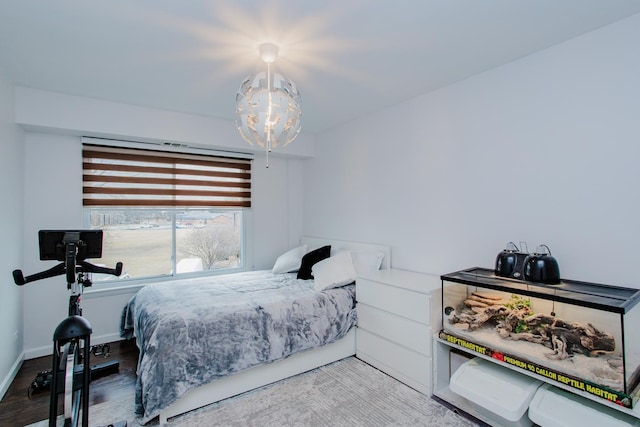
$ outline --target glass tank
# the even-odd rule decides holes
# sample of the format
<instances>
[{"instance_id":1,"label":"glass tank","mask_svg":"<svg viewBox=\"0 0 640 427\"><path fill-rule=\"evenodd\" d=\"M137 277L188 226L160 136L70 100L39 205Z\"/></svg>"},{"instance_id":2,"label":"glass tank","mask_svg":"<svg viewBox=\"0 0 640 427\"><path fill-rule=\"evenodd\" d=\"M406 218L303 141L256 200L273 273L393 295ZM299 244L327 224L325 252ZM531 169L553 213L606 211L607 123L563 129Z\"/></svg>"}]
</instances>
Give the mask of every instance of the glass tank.
<instances>
[{"instance_id":1,"label":"glass tank","mask_svg":"<svg viewBox=\"0 0 640 427\"><path fill-rule=\"evenodd\" d=\"M556 382L630 408L637 402L640 377L640 339L638 329L640 322L640 308L636 307L640 294L640 290L563 279L559 284L545 284L495 276L493 269L473 268L442 276L442 330L439 338L473 353L478 353L543 377L550 383Z\"/></svg>"}]
</instances>

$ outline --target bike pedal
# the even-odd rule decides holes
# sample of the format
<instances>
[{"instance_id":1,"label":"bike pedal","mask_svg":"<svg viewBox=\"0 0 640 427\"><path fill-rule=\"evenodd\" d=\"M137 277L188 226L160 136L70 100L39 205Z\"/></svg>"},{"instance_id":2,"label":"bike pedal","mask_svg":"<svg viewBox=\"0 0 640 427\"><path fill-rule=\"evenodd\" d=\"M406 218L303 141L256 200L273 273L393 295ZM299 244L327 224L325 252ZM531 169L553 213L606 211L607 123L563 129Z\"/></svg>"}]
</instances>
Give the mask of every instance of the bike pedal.
<instances>
[{"instance_id":1,"label":"bike pedal","mask_svg":"<svg viewBox=\"0 0 640 427\"><path fill-rule=\"evenodd\" d=\"M27 392L28 397L31 398L35 391L42 391L49 390L51 386L52 374L52 370L45 370L47 371L42 371L37 374L35 378L30 385Z\"/></svg>"},{"instance_id":2,"label":"bike pedal","mask_svg":"<svg viewBox=\"0 0 640 427\"><path fill-rule=\"evenodd\" d=\"M91 346L90 348L90 352L95 356L102 356L106 358L110 355L110 346L109 342L104 344L100 344Z\"/></svg>"},{"instance_id":3,"label":"bike pedal","mask_svg":"<svg viewBox=\"0 0 640 427\"><path fill-rule=\"evenodd\" d=\"M39 373L37 375L32 383L32 387L38 389L46 388L50 387L52 378L52 373L51 369L46 371L42 371Z\"/></svg>"}]
</instances>

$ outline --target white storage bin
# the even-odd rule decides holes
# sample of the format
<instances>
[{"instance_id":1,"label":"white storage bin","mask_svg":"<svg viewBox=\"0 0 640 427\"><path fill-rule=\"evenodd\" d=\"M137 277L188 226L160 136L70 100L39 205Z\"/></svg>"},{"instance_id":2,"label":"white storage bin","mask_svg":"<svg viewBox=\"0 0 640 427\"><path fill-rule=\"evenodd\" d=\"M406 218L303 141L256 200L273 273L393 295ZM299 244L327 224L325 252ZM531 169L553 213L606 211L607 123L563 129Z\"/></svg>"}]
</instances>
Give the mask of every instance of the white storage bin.
<instances>
[{"instance_id":1,"label":"white storage bin","mask_svg":"<svg viewBox=\"0 0 640 427\"><path fill-rule=\"evenodd\" d=\"M532 424L526 413L536 391L542 382L480 358L474 358L463 364L451 377L449 387L451 391L468 400L474 410L504 426L531 426Z\"/></svg>"},{"instance_id":2,"label":"white storage bin","mask_svg":"<svg viewBox=\"0 0 640 427\"><path fill-rule=\"evenodd\" d=\"M588 426L609 427L640 426L640 420L629 415L556 387L545 384L539 388L530 404L529 417L535 423L543 427L566 427L577 426L581 427Z\"/></svg>"}]
</instances>

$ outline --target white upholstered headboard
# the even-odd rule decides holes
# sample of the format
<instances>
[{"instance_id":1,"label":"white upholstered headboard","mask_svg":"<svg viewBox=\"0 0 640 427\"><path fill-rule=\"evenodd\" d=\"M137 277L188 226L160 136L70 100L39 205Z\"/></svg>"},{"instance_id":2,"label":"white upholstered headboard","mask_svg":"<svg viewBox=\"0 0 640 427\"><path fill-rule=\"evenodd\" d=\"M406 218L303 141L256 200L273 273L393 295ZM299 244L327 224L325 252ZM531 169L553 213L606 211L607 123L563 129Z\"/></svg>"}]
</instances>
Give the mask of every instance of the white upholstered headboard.
<instances>
[{"instance_id":1,"label":"white upholstered headboard","mask_svg":"<svg viewBox=\"0 0 640 427\"><path fill-rule=\"evenodd\" d=\"M384 253L384 257L381 265L381 269L389 269L391 264L391 250L390 246L384 245L374 244L359 242L355 242L307 236L302 236L301 243L308 245L308 251L326 245L331 245L333 250L368 251L379 251Z\"/></svg>"}]
</instances>

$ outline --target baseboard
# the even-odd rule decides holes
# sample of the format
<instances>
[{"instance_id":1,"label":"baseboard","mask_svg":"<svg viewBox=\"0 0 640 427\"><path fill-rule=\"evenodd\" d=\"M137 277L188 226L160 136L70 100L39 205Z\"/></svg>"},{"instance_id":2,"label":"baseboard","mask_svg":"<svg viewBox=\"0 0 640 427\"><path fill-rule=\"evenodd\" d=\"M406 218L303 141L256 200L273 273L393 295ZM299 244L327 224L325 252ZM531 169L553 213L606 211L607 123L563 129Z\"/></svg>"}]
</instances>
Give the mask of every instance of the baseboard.
<instances>
[{"instance_id":1,"label":"baseboard","mask_svg":"<svg viewBox=\"0 0 640 427\"><path fill-rule=\"evenodd\" d=\"M9 372L0 385L0 399L1 401L13 381L17 375L20 369L25 358L25 354L23 351L18 357L12 366Z\"/></svg>"},{"instance_id":2,"label":"baseboard","mask_svg":"<svg viewBox=\"0 0 640 427\"><path fill-rule=\"evenodd\" d=\"M43 347L34 348L26 350L23 354L25 360L27 360L51 355L53 350L53 343ZM100 344L116 342L123 340L118 333L111 333L97 336L93 335L91 337L91 345Z\"/></svg>"},{"instance_id":3,"label":"baseboard","mask_svg":"<svg viewBox=\"0 0 640 427\"><path fill-rule=\"evenodd\" d=\"M27 360L51 355L52 353L52 344L50 344L45 347L41 347L30 349L24 351L24 359Z\"/></svg>"},{"instance_id":4,"label":"baseboard","mask_svg":"<svg viewBox=\"0 0 640 427\"><path fill-rule=\"evenodd\" d=\"M93 335L91 337L91 345L110 343L116 342L123 341L123 340L118 333L112 333L108 334L104 334L99 336Z\"/></svg>"}]
</instances>

